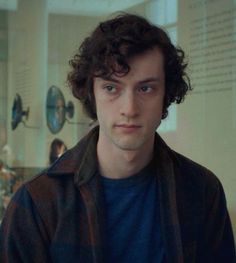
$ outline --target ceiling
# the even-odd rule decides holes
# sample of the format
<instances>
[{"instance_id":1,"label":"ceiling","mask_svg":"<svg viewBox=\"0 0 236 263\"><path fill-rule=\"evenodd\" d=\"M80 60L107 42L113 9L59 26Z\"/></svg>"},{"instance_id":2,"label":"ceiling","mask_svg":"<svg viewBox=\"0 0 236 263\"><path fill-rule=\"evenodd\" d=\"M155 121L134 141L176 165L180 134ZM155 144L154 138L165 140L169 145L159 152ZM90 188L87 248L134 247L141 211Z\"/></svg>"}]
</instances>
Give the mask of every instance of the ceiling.
<instances>
[{"instance_id":1,"label":"ceiling","mask_svg":"<svg viewBox=\"0 0 236 263\"><path fill-rule=\"evenodd\" d=\"M65 14L84 15L94 16L98 16L111 13L129 8L138 4L149 0L48 0L48 7L49 13ZM19 0L0 0L0 9L9 10L17 10L18 2ZM42 0L37 0L40 1Z\"/></svg>"},{"instance_id":2,"label":"ceiling","mask_svg":"<svg viewBox=\"0 0 236 263\"><path fill-rule=\"evenodd\" d=\"M126 9L133 6L143 2L145 2L145 0L48 0L49 10L49 12L54 13L73 14L88 15L97 16L114 12Z\"/></svg>"}]
</instances>

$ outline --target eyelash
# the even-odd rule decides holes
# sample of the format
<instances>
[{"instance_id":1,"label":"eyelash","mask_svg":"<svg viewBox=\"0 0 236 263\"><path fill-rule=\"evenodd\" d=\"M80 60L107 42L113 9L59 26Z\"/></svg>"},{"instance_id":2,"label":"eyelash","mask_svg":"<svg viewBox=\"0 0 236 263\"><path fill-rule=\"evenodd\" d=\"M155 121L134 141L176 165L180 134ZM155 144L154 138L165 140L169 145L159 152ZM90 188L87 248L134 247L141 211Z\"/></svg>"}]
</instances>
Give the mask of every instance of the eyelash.
<instances>
[{"instance_id":1,"label":"eyelash","mask_svg":"<svg viewBox=\"0 0 236 263\"><path fill-rule=\"evenodd\" d=\"M146 86L142 86L138 88L139 91L144 93L148 93L154 89L149 85L144 85ZM145 91L142 89L145 88L149 90L147 91L148 90Z\"/></svg>"},{"instance_id":2,"label":"eyelash","mask_svg":"<svg viewBox=\"0 0 236 263\"><path fill-rule=\"evenodd\" d=\"M113 85L108 85L110 84L106 85L102 88L105 90L109 93L113 93L118 89Z\"/></svg>"},{"instance_id":3,"label":"eyelash","mask_svg":"<svg viewBox=\"0 0 236 263\"><path fill-rule=\"evenodd\" d=\"M119 88L116 86L112 84L106 84L108 85L104 85L103 88L105 91L106 92L110 94L114 94L114 95L118 93L119 92ZM150 93L153 89L154 88L150 85L144 85L137 88L138 93L139 92L145 94ZM142 90L145 89L147 90Z\"/></svg>"}]
</instances>

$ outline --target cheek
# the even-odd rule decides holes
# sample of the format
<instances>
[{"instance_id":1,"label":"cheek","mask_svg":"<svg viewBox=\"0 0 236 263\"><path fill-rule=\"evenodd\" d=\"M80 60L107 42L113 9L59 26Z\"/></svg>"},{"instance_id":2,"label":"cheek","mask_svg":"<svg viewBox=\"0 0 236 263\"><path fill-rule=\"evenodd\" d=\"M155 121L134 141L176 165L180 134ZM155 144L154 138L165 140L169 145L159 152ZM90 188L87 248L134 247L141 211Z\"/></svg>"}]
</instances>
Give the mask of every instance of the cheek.
<instances>
[{"instance_id":1,"label":"cheek","mask_svg":"<svg viewBox=\"0 0 236 263\"><path fill-rule=\"evenodd\" d=\"M148 108L146 108L146 110L144 118L151 127L156 127L156 125L160 123L162 116L163 109L163 105L162 100L158 101L153 102L155 103L150 103L148 104Z\"/></svg>"},{"instance_id":2,"label":"cheek","mask_svg":"<svg viewBox=\"0 0 236 263\"><path fill-rule=\"evenodd\" d=\"M102 97L98 97L96 101L96 105L97 113L100 112L100 114L109 116L110 115L116 111L116 113L118 109L117 104L114 100L110 99L105 99Z\"/></svg>"},{"instance_id":3,"label":"cheek","mask_svg":"<svg viewBox=\"0 0 236 263\"><path fill-rule=\"evenodd\" d=\"M109 118L110 113L111 111L109 107L107 107L109 106L105 104L100 101L97 101L96 106L97 117L100 122L106 122Z\"/></svg>"},{"instance_id":4,"label":"cheek","mask_svg":"<svg viewBox=\"0 0 236 263\"><path fill-rule=\"evenodd\" d=\"M152 115L150 116L155 116L159 115L160 112L162 112L163 106L163 99L161 98L159 98L152 101L149 101L145 103L146 111ZM143 105L142 105L143 107L145 106Z\"/></svg>"}]
</instances>

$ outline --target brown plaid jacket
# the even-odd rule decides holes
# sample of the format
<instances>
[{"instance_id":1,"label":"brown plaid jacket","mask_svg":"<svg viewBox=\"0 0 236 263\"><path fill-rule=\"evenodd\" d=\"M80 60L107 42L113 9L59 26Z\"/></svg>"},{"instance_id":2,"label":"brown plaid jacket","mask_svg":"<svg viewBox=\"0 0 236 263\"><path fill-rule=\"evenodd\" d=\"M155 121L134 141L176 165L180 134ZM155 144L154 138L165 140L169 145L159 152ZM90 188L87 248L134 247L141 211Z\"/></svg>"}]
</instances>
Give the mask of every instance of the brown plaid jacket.
<instances>
[{"instance_id":1,"label":"brown plaid jacket","mask_svg":"<svg viewBox=\"0 0 236 263\"><path fill-rule=\"evenodd\" d=\"M17 192L8 207L0 229L0 263L7 263L49 263L53 262L60 263L75 262L88 263L92 262L101 263L107 262L105 258L106 252L106 246L103 235L104 208L99 176L97 170L96 144L99 131L95 128L73 148L65 153L54 165L23 185ZM170 149L157 134L156 136L154 160L156 164L156 175L158 181L162 235L165 254L165 262L172 263L222 263L235 263L235 249L231 225L226 205L225 196L221 183L210 171L186 158Z\"/></svg>"}]
</instances>

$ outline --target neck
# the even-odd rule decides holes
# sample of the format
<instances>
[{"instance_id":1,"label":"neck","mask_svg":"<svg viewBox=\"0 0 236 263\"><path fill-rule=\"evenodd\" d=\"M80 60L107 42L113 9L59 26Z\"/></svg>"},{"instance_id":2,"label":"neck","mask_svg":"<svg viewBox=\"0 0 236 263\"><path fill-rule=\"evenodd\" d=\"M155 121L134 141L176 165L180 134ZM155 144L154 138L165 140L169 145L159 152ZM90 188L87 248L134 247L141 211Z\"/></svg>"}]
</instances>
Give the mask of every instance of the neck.
<instances>
[{"instance_id":1,"label":"neck","mask_svg":"<svg viewBox=\"0 0 236 263\"><path fill-rule=\"evenodd\" d=\"M97 153L100 172L102 176L115 179L128 177L133 175L139 172L143 168L151 161L153 154L153 147L154 143L148 147L142 147L145 149L133 150L131 151L119 149L119 148L113 145L108 145L99 138L97 148Z\"/></svg>"}]
</instances>

